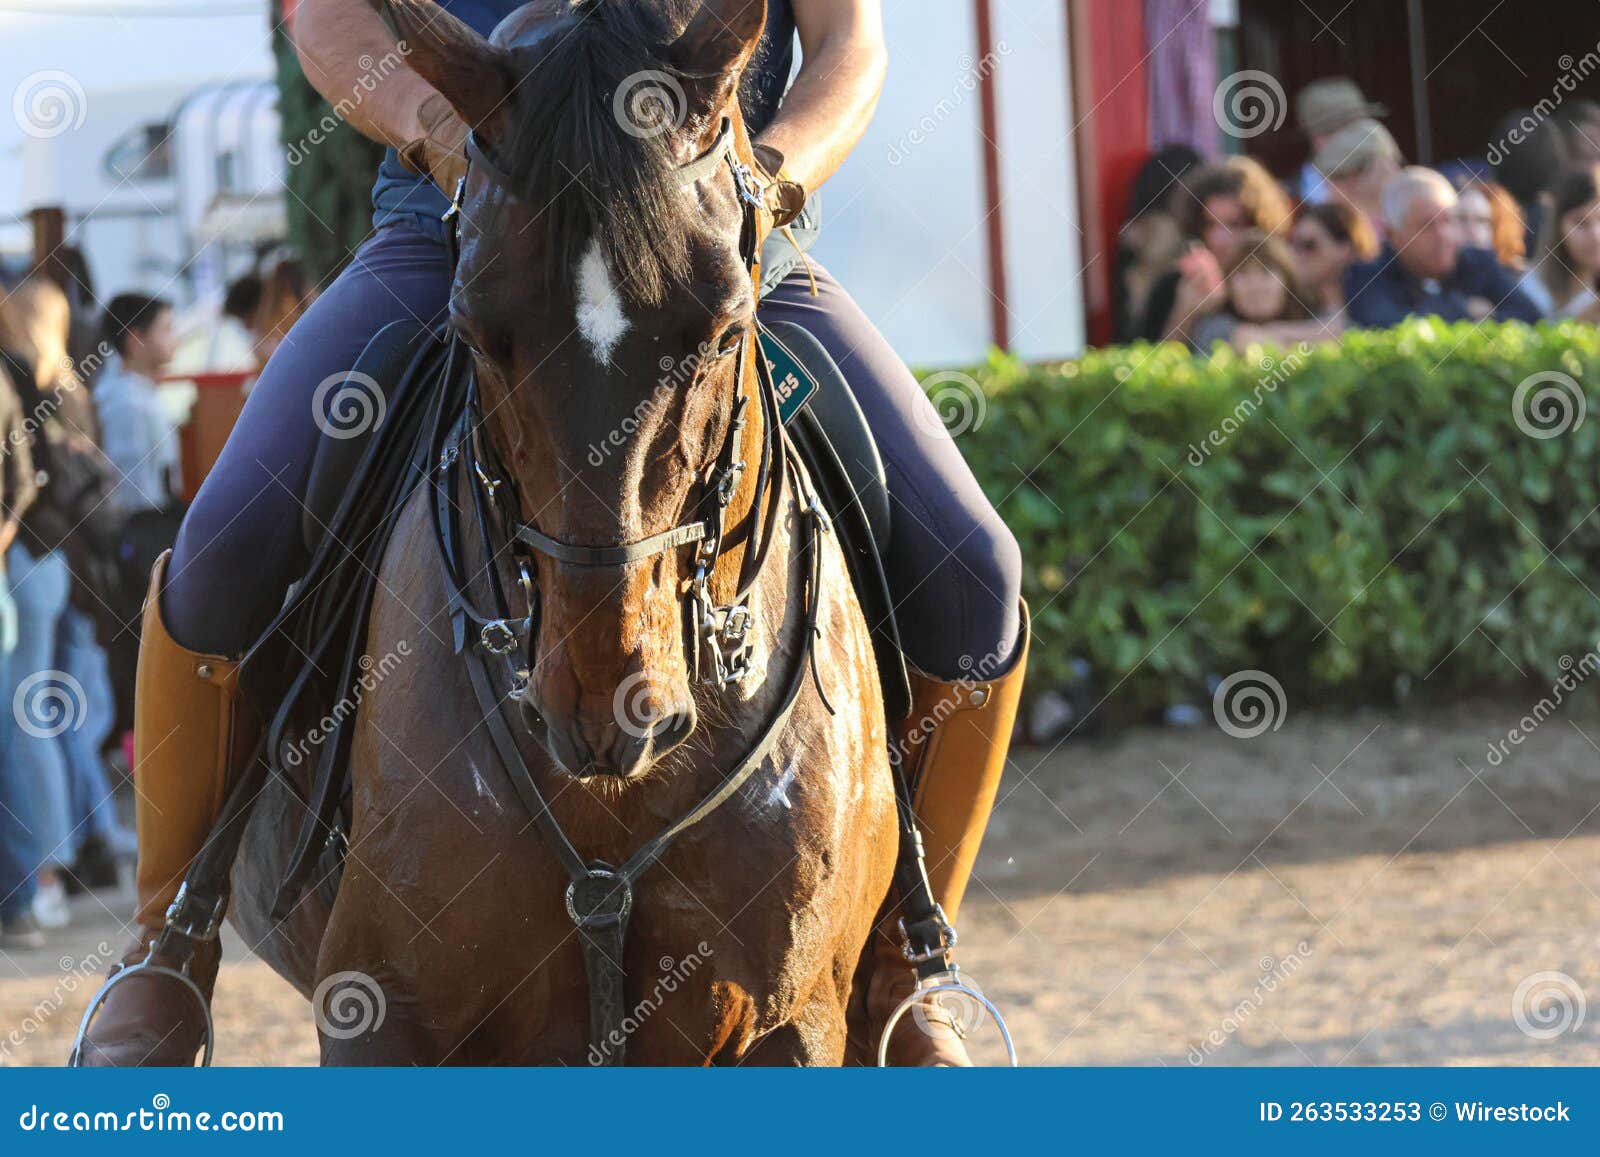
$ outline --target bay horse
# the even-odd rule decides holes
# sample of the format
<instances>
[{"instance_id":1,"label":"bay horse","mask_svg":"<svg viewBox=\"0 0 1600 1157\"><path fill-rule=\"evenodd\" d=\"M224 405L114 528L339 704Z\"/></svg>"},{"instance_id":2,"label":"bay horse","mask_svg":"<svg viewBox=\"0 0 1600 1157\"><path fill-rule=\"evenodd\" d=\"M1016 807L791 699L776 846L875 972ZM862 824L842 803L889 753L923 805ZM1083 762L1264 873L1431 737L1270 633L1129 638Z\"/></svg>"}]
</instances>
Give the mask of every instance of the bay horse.
<instances>
[{"instance_id":1,"label":"bay horse","mask_svg":"<svg viewBox=\"0 0 1600 1157\"><path fill-rule=\"evenodd\" d=\"M898 838L883 705L868 627L853 595L844 558L758 386L753 263L771 221L749 209L760 189L738 98L740 77L763 32L766 0L535 0L484 39L427 0L384 3L409 63L474 127L469 175L458 194L459 238L451 322L473 357L483 426L448 452L473 464L410 498L382 561L365 654L404 657L362 696L352 757L351 822L342 880L330 908L313 894L285 924L274 966L319 1000L354 978L367 1014L350 1027L335 1007L316 1010L324 1064L585 1064L620 1055L635 1064L841 1064L864 1025L863 951L891 887ZM533 663L520 677L457 652L462 606L528 599L484 630L526 620ZM282 861L270 809L255 818L235 878L234 920L249 931L264 928L258 898ZM465 519L460 589L440 561L439 526L486 494L509 499L517 546L491 543ZM590 864L623 865L643 849L659 853L622 898L608 888L574 905L575 878ZM610 976L625 1020L596 1040L591 987ZM622 95L648 77L668 114L641 128ZM736 673L700 620L741 617ZM628 937L585 936L581 916L621 915Z\"/></svg>"}]
</instances>

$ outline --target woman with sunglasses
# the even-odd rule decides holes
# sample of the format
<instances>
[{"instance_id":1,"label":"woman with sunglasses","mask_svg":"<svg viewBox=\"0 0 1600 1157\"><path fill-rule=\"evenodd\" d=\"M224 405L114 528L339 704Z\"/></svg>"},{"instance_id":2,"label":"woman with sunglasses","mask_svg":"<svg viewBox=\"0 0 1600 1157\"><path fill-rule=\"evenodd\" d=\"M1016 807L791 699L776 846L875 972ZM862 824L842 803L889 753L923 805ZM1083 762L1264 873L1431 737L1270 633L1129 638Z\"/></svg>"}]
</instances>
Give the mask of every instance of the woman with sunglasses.
<instances>
[{"instance_id":1,"label":"woman with sunglasses","mask_svg":"<svg viewBox=\"0 0 1600 1157\"><path fill-rule=\"evenodd\" d=\"M1332 327L1341 317L1345 304L1343 284L1345 272L1352 263L1372 260L1379 250L1377 237L1363 214L1341 200L1301 206L1290 233L1290 242L1294 251L1297 291L1314 319Z\"/></svg>"}]
</instances>

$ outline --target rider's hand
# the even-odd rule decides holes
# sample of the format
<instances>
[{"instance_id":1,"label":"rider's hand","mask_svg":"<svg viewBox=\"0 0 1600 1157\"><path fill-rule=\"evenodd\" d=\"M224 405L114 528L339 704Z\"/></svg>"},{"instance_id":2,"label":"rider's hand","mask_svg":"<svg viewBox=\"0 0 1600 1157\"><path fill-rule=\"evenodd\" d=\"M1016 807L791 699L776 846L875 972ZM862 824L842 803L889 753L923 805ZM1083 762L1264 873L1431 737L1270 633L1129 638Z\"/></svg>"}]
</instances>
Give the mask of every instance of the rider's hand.
<instances>
[{"instance_id":1,"label":"rider's hand","mask_svg":"<svg viewBox=\"0 0 1600 1157\"><path fill-rule=\"evenodd\" d=\"M400 159L411 170L428 177L450 197L454 196L457 184L467 171L465 144L469 128L442 95L434 93L423 102L418 114L424 135L407 142L399 151Z\"/></svg>"},{"instance_id":2,"label":"rider's hand","mask_svg":"<svg viewBox=\"0 0 1600 1157\"><path fill-rule=\"evenodd\" d=\"M780 228L789 224L798 216L806 203L807 191L784 170L785 156L776 149L758 142L753 144L752 148L756 162L766 178L765 200L775 228Z\"/></svg>"}]
</instances>

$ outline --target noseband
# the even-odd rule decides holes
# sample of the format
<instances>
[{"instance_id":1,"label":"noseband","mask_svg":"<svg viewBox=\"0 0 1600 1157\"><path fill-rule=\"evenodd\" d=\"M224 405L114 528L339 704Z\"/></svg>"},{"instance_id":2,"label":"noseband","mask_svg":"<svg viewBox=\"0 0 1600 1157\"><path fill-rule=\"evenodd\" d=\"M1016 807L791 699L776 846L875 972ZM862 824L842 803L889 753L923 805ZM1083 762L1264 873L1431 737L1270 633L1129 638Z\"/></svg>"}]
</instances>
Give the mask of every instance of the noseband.
<instances>
[{"instance_id":1,"label":"noseband","mask_svg":"<svg viewBox=\"0 0 1600 1157\"><path fill-rule=\"evenodd\" d=\"M455 641L496 753L543 839L569 876L565 902L582 947L590 998L590 1038L608 1064L622 1064L625 1048L624 942L637 880L662 857L679 837L735 795L772 756L793 715L808 677L817 682L814 643L818 630L823 535L830 529L820 501L811 489L783 426L774 383L751 333L741 342L732 415L725 442L703 480L698 519L635 541L600 545L563 542L520 518L521 504L482 434L475 376L462 418L447 420L442 408L434 430L433 517ZM776 535L776 523L792 486L797 501L803 551L803 616L797 648L777 708L750 750L693 809L646 841L619 865L582 857L556 820L519 748L503 706L509 698L527 703L539 626L539 597L526 556L536 554L562 566L602 568L622 567L689 546L697 547L685 616L697 680L722 691L751 673L750 597ZM758 398L764 420L747 541L733 600L720 606L710 593L710 579L723 553L729 508L747 464L739 457L751 392ZM679 169L680 178L691 183L712 176L725 164L734 178L743 214L740 250L747 272L754 278L759 257L758 212L766 207L762 187L752 170L738 159L732 121L726 117L710 150ZM480 613L469 591L474 573L466 559L460 495L464 489L486 563L481 569L493 612ZM527 614L514 617L496 567L497 540L513 550ZM517 187L475 136L468 136L468 161L512 197ZM466 181L461 180L449 213L453 254L459 251L455 233ZM754 390L749 389L750 365L756 366ZM452 360L464 343L453 337Z\"/></svg>"}]
</instances>

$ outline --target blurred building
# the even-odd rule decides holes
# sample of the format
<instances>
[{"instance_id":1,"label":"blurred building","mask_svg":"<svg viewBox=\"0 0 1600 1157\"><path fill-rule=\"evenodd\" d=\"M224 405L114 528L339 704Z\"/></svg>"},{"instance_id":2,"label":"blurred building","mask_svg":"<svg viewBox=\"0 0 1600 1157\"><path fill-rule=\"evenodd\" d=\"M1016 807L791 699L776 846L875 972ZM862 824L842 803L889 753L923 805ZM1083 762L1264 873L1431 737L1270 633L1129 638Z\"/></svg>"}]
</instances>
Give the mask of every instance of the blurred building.
<instances>
[{"instance_id":1,"label":"blurred building","mask_svg":"<svg viewBox=\"0 0 1600 1157\"><path fill-rule=\"evenodd\" d=\"M29 239L48 253L53 234L87 254L96 283L112 291L129 286L146 287L183 303L217 294L228 278L251 266L257 245L283 240L286 230L283 181L284 160L279 140L276 85L267 79L182 88L168 85L134 89L84 90L84 106L106 109L72 131L26 135L21 145L18 214L45 236ZM61 101L76 99L64 89Z\"/></svg>"}]
</instances>

